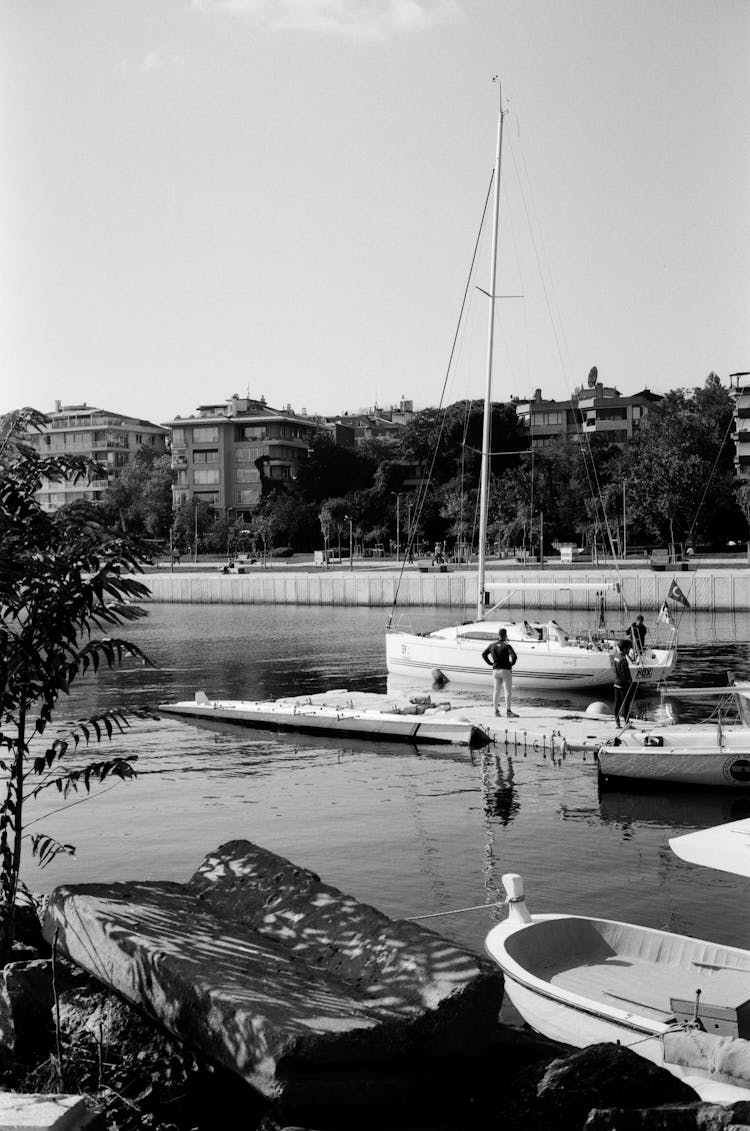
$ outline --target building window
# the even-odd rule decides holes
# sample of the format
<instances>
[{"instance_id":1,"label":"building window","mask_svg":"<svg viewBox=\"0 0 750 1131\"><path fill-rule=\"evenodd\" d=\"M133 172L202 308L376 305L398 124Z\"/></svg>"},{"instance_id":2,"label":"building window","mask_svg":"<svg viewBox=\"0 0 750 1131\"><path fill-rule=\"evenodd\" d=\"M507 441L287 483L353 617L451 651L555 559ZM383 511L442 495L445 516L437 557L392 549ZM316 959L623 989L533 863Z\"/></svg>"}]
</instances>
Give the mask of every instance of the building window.
<instances>
[{"instance_id":1,"label":"building window","mask_svg":"<svg viewBox=\"0 0 750 1131\"><path fill-rule=\"evenodd\" d=\"M289 479L293 478L292 468L285 465L275 466L270 468L270 478L275 479Z\"/></svg>"},{"instance_id":2,"label":"building window","mask_svg":"<svg viewBox=\"0 0 750 1131\"><path fill-rule=\"evenodd\" d=\"M172 439L173 443L181 445L185 444L185 429L181 427L177 428L172 428Z\"/></svg>"},{"instance_id":3,"label":"building window","mask_svg":"<svg viewBox=\"0 0 750 1131\"><path fill-rule=\"evenodd\" d=\"M176 482L178 486L187 486L187 472L184 470L178 470L177 475Z\"/></svg>"},{"instance_id":4,"label":"building window","mask_svg":"<svg viewBox=\"0 0 750 1131\"><path fill-rule=\"evenodd\" d=\"M194 496L198 501L212 505L216 505L219 501L219 492L197 492Z\"/></svg>"},{"instance_id":5,"label":"building window","mask_svg":"<svg viewBox=\"0 0 750 1131\"><path fill-rule=\"evenodd\" d=\"M269 446L269 455L272 460L279 459L283 459L293 461L299 458L300 454L300 450L287 445L280 444Z\"/></svg>"},{"instance_id":6,"label":"building window","mask_svg":"<svg viewBox=\"0 0 750 1131\"><path fill-rule=\"evenodd\" d=\"M263 440L267 438L268 433L266 427L262 426L244 426L241 431L241 438L247 440Z\"/></svg>"},{"instance_id":7,"label":"building window","mask_svg":"<svg viewBox=\"0 0 750 1131\"><path fill-rule=\"evenodd\" d=\"M189 495L187 490L175 490L173 487L173 502L176 507L180 505L188 500Z\"/></svg>"},{"instance_id":8,"label":"building window","mask_svg":"<svg viewBox=\"0 0 750 1131\"><path fill-rule=\"evenodd\" d=\"M263 454L263 448L257 444L256 446L239 448L235 449L235 462L253 462L259 458Z\"/></svg>"},{"instance_id":9,"label":"building window","mask_svg":"<svg viewBox=\"0 0 750 1131\"><path fill-rule=\"evenodd\" d=\"M240 489L237 493L237 501L238 505L252 505L258 500L258 491L254 489Z\"/></svg>"},{"instance_id":10,"label":"building window","mask_svg":"<svg viewBox=\"0 0 750 1131\"><path fill-rule=\"evenodd\" d=\"M604 409L600 408L597 413L596 419L599 421L624 421L627 417L627 412L626 408L616 408Z\"/></svg>"},{"instance_id":11,"label":"building window","mask_svg":"<svg viewBox=\"0 0 750 1131\"><path fill-rule=\"evenodd\" d=\"M193 455L193 462L197 464L200 463L217 463L219 456L218 449L205 449L203 450L194 450Z\"/></svg>"},{"instance_id":12,"label":"building window","mask_svg":"<svg viewBox=\"0 0 750 1131\"><path fill-rule=\"evenodd\" d=\"M197 427L193 428L193 443L214 443L218 442L218 426L208 426L204 427Z\"/></svg>"},{"instance_id":13,"label":"building window","mask_svg":"<svg viewBox=\"0 0 750 1131\"><path fill-rule=\"evenodd\" d=\"M252 467L253 468L238 468L236 471L236 481L239 483L259 482L260 478L260 474L256 468Z\"/></svg>"},{"instance_id":14,"label":"building window","mask_svg":"<svg viewBox=\"0 0 750 1131\"><path fill-rule=\"evenodd\" d=\"M201 469L195 468L193 472L193 482L198 485L203 485L218 484L220 480L219 475L219 469Z\"/></svg>"}]
</instances>

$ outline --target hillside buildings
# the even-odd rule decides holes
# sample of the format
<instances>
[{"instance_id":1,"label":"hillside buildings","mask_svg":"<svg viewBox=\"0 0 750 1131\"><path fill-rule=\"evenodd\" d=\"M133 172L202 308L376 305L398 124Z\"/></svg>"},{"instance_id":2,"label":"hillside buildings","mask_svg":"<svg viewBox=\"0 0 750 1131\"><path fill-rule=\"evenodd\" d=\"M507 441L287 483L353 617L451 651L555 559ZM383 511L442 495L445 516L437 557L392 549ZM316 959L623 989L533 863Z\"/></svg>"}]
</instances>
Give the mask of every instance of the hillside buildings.
<instances>
[{"instance_id":1,"label":"hillside buildings","mask_svg":"<svg viewBox=\"0 0 750 1131\"><path fill-rule=\"evenodd\" d=\"M290 405L282 409L271 408L264 399L241 398L235 394L226 401L199 406L195 415L184 418L179 416L168 422L167 427L171 430L172 462L176 477L173 487L173 504L176 509L184 501L193 498L207 503L235 518L250 512L260 500L263 480L293 480L301 463L306 459L313 437L324 426L306 415L293 412Z\"/></svg>"},{"instance_id":2,"label":"hillside buildings","mask_svg":"<svg viewBox=\"0 0 750 1131\"><path fill-rule=\"evenodd\" d=\"M413 400L402 398L399 405L386 409L377 406L362 412L346 412L341 415L325 417L326 424L336 443L342 446L360 448L368 441L379 440L399 440L404 427L414 416Z\"/></svg>"},{"instance_id":3,"label":"hillside buildings","mask_svg":"<svg viewBox=\"0 0 750 1131\"><path fill-rule=\"evenodd\" d=\"M87 482L45 483L37 496L44 510L53 511L68 503L80 500L95 502L102 498L109 482L143 447L152 449L159 454L165 454L168 432L166 428L148 421L124 415L110 410L86 405L62 405L60 401L55 401L55 411L47 414L48 424L41 433L31 432L28 442L44 454L69 454L91 458L103 464L107 474L97 481Z\"/></svg>"},{"instance_id":4,"label":"hillside buildings","mask_svg":"<svg viewBox=\"0 0 750 1131\"><path fill-rule=\"evenodd\" d=\"M734 430L732 435L735 445L735 469L738 477L746 482L750 480L750 372L737 372L730 375L730 390L735 400L735 415Z\"/></svg>"},{"instance_id":5,"label":"hillside buildings","mask_svg":"<svg viewBox=\"0 0 750 1131\"><path fill-rule=\"evenodd\" d=\"M548 446L561 438L575 441L593 433L604 434L612 443L625 443L632 437L644 418L651 412L657 411L662 397L645 388L632 396L622 396L618 390L598 382L591 387L577 389L568 401L544 400L541 389L536 389L533 397L525 401L521 399L515 403L516 413L527 429L532 447L541 448Z\"/></svg>"}]
</instances>

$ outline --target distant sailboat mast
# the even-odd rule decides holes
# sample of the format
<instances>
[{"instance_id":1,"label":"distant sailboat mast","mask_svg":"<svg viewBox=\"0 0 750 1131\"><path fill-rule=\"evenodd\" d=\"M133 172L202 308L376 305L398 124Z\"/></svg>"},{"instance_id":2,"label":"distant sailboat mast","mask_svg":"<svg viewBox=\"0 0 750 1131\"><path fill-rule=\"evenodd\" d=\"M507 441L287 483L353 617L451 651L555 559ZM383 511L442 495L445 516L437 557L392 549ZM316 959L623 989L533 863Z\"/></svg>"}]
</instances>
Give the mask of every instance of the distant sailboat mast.
<instances>
[{"instance_id":1,"label":"distant sailboat mast","mask_svg":"<svg viewBox=\"0 0 750 1131\"><path fill-rule=\"evenodd\" d=\"M504 113L502 107L501 83L497 79L500 97L500 109L498 119L496 156L494 176L493 223L489 294L488 340L481 462L480 495L480 515L478 561L477 608L476 619L480 620L483 616L485 581L489 483L491 426L491 407L495 308L497 269L500 185L500 176Z\"/></svg>"}]
</instances>

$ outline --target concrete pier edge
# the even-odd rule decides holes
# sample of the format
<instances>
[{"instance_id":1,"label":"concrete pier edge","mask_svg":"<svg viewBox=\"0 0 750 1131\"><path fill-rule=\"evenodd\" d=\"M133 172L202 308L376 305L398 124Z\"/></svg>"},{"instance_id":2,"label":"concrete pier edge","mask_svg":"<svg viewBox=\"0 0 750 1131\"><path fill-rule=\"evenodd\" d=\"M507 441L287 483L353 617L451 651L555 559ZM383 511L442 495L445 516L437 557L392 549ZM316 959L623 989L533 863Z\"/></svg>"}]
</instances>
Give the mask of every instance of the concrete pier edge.
<instances>
[{"instance_id":1,"label":"concrete pier edge","mask_svg":"<svg viewBox=\"0 0 750 1131\"><path fill-rule=\"evenodd\" d=\"M153 602L176 603L359 607L390 608L398 591L398 609L433 608L455 609L464 620L476 603L477 572L421 573L410 568L401 575L395 570L377 570L315 573L284 570L276 567L242 575L223 575L218 571L149 573L142 578L149 587ZM688 600L690 609L697 612L741 612L750 610L750 568L735 567L730 569L653 572L647 569L621 572L610 570L570 571L555 569L510 572L491 570L487 582L524 583L525 591L518 591L508 602L508 608L532 610L599 610L599 598L596 589L565 589L566 584L585 582L603 587L612 582L619 582L622 592L605 591L605 610L612 613L621 608L646 612L660 610L674 579Z\"/></svg>"}]
</instances>

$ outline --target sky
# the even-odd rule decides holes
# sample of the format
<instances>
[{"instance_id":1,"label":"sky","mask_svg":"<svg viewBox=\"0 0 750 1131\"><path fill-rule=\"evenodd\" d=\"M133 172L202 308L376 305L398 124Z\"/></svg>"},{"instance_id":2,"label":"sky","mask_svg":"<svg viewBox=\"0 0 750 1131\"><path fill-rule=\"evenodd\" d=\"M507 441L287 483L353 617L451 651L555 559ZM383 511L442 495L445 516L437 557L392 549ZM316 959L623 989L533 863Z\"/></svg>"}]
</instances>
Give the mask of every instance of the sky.
<instances>
[{"instance_id":1,"label":"sky","mask_svg":"<svg viewBox=\"0 0 750 1131\"><path fill-rule=\"evenodd\" d=\"M750 369L750 0L64 0L0 0L0 410L85 403L162 423L238 393L312 413L334 414L411 399L417 409L484 393L487 321L490 224L482 225L475 274L469 272L494 161L498 111L504 111L493 397L568 397L596 365L600 381L625 393L702 385L706 376Z\"/></svg>"}]
</instances>

